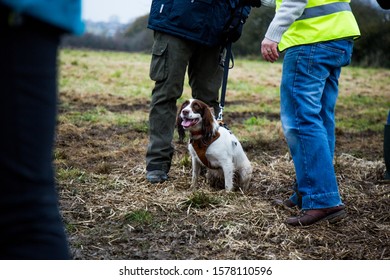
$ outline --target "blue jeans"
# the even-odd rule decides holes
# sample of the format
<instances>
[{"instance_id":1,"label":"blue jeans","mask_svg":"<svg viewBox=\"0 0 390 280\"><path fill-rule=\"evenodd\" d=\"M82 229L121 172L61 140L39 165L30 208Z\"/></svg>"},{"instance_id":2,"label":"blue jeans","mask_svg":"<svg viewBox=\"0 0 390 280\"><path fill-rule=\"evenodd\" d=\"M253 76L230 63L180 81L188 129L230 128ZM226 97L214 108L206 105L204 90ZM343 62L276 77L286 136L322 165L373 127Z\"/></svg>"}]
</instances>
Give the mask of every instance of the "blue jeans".
<instances>
[{"instance_id":1,"label":"blue jeans","mask_svg":"<svg viewBox=\"0 0 390 280\"><path fill-rule=\"evenodd\" d=\"M297 191L289 198L296 204L301 203L302 210L327 208L342 205L333 164L335 145L335 108L338 95L338 81L342 67L350 64L353 47L353 40L339 40L293 47L287 50L284 59L281 86L281 120L284 133L295 167L297 186Z\"/></svg>"}]
</instances>

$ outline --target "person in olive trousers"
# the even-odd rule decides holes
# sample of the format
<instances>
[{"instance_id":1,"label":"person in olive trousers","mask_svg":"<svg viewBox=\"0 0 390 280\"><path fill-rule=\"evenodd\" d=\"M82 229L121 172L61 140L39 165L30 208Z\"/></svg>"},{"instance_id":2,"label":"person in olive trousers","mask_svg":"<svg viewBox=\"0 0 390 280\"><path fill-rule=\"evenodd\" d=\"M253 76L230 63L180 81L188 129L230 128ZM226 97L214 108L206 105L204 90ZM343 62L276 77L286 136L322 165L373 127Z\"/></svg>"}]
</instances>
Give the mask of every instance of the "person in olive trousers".
<instances>
[{"instance_id":1,"label":"person in olive trousers","mask_svg":"<svg viewBox=\"0 0 390 280\"><path fill-rule=\"evenodd\" d=\"M192 91L192 97L201 100L213 108L216 115L219 111L219 90L221 86L223 75L223 68L220 64L221 60L221 49L223 45L223 36L224 28L231 16L231 11L239 6L245 16L249 15L250 7L246 3L261 5L260 0L254 1L233 0L229 1L191 1L153 0L149 17L148 28L154 30L154 44L152 50L152 58L150 68L150 77L155 83L152 93L149 115L149 142L146 154L146 179L152 184L167 181L174 150L172 143L175 127L177 110L176 102L181 96L186 72L188 72L189 84Z\"/></svg>"}]
</instances>

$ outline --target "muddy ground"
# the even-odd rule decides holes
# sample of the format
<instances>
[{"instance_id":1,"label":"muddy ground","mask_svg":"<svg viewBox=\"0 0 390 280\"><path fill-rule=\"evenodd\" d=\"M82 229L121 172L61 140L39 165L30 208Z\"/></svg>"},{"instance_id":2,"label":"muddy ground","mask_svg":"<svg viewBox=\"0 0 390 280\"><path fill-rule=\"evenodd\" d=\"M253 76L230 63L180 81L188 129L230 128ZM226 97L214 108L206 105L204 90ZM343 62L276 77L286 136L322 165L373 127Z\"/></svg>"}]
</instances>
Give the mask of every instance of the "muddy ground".
<instances>
[{"instance_id":1,"label":"muddy ground","mask_svg":"<svg viewBox=\"0 0 390 280\"><path fill-rule=\"evenodd\" d=\"M309 227L297 228L286 226L283 222L288 216L297 214L297 210L290 210L274 204L274 198L288 198L294 179L294 169L283 137L268 142L260 138L242 143L255 170L249 193L238 191L227 193L223 190L210 188L204 180L199 190L190 189L191 171L186 144L175 142L176 151L169 180L161 184L149 184L145 179L145 168L144 157L147 144L147 131L144 124L121 126L85 122L77 124L59 120L56 144L56 166L61 209L69 238L72 254L75 259L262 259L270 260L303 259L390 259L390 184L382 179L385 169L383 161L383 134L379 132L348 133L338 130L335 164L340 190L348 212L347 218L337 224L321 223ZM74 97L73 93L61 92L60 97L60 114L68 114L72 111L85 112L98 104L108 111L132 114L137 112L148 113L148 101L132 105L120 98L108 103L98 97L85 100ZM245 118L245 112L227 114L225 121L230 125ZM271 120L278 116L264 114Z\"/></svg>"}]
</instances>

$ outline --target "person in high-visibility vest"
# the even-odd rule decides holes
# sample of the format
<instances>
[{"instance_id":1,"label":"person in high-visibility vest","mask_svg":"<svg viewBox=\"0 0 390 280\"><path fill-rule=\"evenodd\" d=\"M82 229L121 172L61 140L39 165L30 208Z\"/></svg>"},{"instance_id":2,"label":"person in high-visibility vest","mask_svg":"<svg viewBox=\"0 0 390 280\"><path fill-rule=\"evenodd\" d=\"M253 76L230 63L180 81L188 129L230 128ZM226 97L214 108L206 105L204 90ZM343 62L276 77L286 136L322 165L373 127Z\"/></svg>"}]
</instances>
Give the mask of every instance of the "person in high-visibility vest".
<instances>
[{"instance_id":1,"label":"person in high-visibility vest","mask_svg":"<svg viewBox=\"0 0 390 280\"><path fill-rule=\"evenodd\" d=\"M298 206L302 211L299 215L287 219L286 224L293 226L306 226L325 220L335 222L340 220L346 216L345 206L341 198L333 164L335 145L335 109L338 92L338 82L342 67L350 64L353 48L354 40L360 37L360 31L349 4L349 0L340 1L328 0L271 0L261 2L265 5L270 4L264 2L276 2L276 14L269 26L261 45L261 52L264 59L270 62L275 62L279 57L279 52L285 51L280 91L281 113L281 120L284 134L295 166L296 180L295 191L290 198L282 202L285 206L292 207Z\"/></svg>"}]
</instances>

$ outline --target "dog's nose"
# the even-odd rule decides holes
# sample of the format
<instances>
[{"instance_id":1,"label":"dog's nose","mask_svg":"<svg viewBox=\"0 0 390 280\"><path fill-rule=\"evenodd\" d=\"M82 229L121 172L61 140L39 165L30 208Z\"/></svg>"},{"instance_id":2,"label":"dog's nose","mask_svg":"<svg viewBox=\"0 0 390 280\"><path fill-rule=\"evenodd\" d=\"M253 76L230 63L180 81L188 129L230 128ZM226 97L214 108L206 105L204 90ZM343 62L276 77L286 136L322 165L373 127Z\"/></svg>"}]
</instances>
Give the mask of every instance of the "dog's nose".
<instances>
[{"instance_id":1,"label":"dog's nose","mask_svg":"<svg viewBox=\"0 0 390 280\"><path fill-rule=\"evenodd\" d=\"M189 110L185 109L183 109L182 112L183 115L186 116L189 114Z\"/></svg>"}]
</instances>

